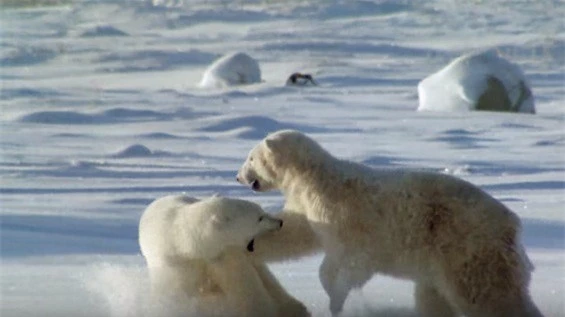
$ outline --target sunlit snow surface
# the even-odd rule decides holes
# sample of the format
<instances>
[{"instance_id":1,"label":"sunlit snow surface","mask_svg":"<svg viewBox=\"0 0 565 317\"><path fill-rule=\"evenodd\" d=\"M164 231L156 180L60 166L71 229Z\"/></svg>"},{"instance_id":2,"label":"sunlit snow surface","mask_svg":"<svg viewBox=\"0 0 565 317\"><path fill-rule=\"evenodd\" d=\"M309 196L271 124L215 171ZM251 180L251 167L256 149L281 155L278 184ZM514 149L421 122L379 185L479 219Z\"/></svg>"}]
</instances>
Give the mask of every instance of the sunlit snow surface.
<instances>
[{"instance_id":1,"label":"sunlit snow surface","mask_svg":"<svg viewBox=\"0 0 565 317\"><path fill-rule=\"evenodd\" d=\"M137 243L137 224L144 207L156 197L183 192L198 197L216 193L256 201L274 213L284 203L279 193L257 194L235 182L235 174L250 148L269 131L293 127L309 134L335 155L373 166L419 168L451 173L477 184L509 206L523 219L525 246L536 267L531 286L533 297L546 316L565 316L565 46L564 5L559 1L408 1L232 1L159 1L159 6L140 1L75 3L65 6L2 10L1 17L1 132L0 240L2 260L0 316L145 316L147 311L147 276ZM501 55L520 66L531 84L536 101L537 115L506 114L485 112L457 113L417 113L417 83L462 53L496 47ZM378 276L357 292L351 294L345 306L345 316L413 316L412 283ZM205 69L218 57L233 51L245 51L260 62L263 83L226 90L201 90L197 86ZM328 301L316 276L320 257L314 257L270 266L288 290L307 305L315 316L329 316ZM285 87L284 82L292 72L311 73L320 85L313 87Z\"/></svg>"}]
</instances>

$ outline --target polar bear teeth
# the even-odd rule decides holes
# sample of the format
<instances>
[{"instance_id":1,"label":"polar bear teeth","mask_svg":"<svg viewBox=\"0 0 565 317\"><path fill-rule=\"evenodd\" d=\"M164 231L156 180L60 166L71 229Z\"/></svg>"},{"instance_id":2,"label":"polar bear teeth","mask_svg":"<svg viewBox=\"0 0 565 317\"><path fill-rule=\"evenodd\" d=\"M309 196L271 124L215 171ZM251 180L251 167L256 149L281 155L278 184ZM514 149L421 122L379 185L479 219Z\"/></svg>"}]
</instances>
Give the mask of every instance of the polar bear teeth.
<instances>
[{"instance_id":1,"label":"polar bear teeth","mask_svg":"<svg viewBox=\"0 0 565 317\"><path fill-rule=\"evenodd\" d=\"M260 185L258 180L254 180L251 182L251 186L253 190L258 191L260 189Z\"/></svg>"},{"instance_id":2,"label":"polar bear teeth","mask_svg":"<svg viewBox=\"0 0 565 317\"><path fill-rule=\"evenodd\" d=\"M254 239L253 239L248 243L247 248L247 249L249 252L253 252L254 250Z\"/></svg>"}]
</instances>

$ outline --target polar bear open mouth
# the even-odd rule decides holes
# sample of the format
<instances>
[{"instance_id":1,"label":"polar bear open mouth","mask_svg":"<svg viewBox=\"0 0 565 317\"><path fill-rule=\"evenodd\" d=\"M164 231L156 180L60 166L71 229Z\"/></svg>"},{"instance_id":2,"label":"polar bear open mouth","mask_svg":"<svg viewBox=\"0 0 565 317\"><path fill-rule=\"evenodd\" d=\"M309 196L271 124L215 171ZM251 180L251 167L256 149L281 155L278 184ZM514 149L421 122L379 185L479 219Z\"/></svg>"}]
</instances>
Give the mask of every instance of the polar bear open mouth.
<instances>
[{"instance_id":1,"label":"polar bear open mouth","mask_svg":"<svg viewBox=\"0 0 565 317\"><path fill-rule=\"evenodd\" d=\"M251 185L252 190L257 191L261 190L260 189L260 184L258 180L256 179L254 180L252 180L250 185Z\"/></svg>"},{"instance_id":2,"label":"polar bear open mouth","mask_svg":"<svg viewBox=\"0 0 565 317\"><path fill-rule=\"evenodd\" d=\"M247 248L247 249L249 252L253 252L254 250L254 239L253 239L248 243Z\"/></svg>"}]
</instances>

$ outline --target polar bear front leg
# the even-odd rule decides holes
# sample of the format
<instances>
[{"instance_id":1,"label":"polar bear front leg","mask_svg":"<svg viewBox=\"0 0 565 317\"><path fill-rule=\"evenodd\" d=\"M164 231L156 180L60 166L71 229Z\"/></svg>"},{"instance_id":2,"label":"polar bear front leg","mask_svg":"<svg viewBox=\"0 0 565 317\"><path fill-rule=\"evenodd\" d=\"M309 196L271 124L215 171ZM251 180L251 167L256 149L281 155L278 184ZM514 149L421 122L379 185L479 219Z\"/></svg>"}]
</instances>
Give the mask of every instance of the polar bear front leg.
<instances>
[{"instance_id":1,"label":"polar bear front leg","mask_svg":"<svg viewBox=\"0 0 565 317\"><path fill-rule=\"evenodd\" d=\"M255 250L250 256L261 261L265 261L269 262L276 261L287 261L292 259L296 259L322 251L322 246L307 217L303 214L291 211L284 211L273 215L282 220L283 224L282 229L264 234L255 239Z\"/></svg>"},{"instance_id":2,"label":"polar bear front leg","mask_svg":"<svg viewBox=\"0 0 565 317\"><path fill-rule=\"evenodd\" d=\"M218 259L213 262L210 266L210 270L213 276L214 281L217 283L230 307L232 307L237 311L236 315L241 316L276 316L276 306L271 296L265 287L251 259L241 250L230 248Z\"/></svg>"},{"instance_id":3,"label":"polar bear front leg","mask_svg":"<svg viewBox=\"0 0 565 317\"><path fill-rule=\"evenodd\" d=\"M333 316L337 316L342 311L344 303L351 288L344 284L347 284L344 278L344 274L339 266L339 261L327 255L323 259L319 272L319 277L323 287L330 298L330 310Z\"/></svg>"},{"instance_id":4,"label":"polar bear front leg","mask_svg":"<svg viewBox=\"0 0 565 317\"><path fill-rule=\"evenodd\" d=\"M370 268L371 266L363 261L354 261L355 257L348 254L329 255L327 254L322 263L319 272L320 280L323 286L330 298L330 310L333 315L338 315L342 310L346 299L350 291L355 288L360 288L364 286L367 281L371 278L374 273ZM344 261L345 258L349 260Z\"/></svg>"},{"instance_id":5,"label":"polar bear front leg","mask_svg":"<svg viewBox=\"0 0 565 317\"><path fill-rule=\"evenodd\" d=\"M254 267L255 265L256 270L266 289L276 303L279 312L278 317L305 317L310 316L310 314L305 306L299 301L290 295L283 287L269 269L265 263L261 263L255 262Z\"/></svg>"}]
</instances>

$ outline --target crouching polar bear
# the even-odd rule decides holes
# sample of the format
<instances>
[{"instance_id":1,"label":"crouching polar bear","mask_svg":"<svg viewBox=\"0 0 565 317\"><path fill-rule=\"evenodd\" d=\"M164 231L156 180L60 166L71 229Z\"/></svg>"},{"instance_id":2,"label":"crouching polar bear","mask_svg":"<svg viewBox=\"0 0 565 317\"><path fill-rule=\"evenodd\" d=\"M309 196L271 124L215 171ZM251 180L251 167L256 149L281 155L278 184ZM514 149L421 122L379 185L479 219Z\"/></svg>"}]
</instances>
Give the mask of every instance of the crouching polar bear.
<instances>
[{"instance_id":1,"label":"crouching polar bear","mask_svg":"<svg viewBox=\"0 0 565 317\"><path fill-rule=\"evenodd\" d=\"M499 317L542 316L529 296L528 288L532 266L519 240L521 224L516 215L495 199L472 184L448 175L419 171L375 169L333 157L316 142L300 132L285 130L271 134L252 149L238 173L238 181L250 186L256 191L281 190L285 197L285 211L279 215L285 222L285 227L279 232L268 234L257 240L255 254L264 260L273 261L302 256L320 250L326 252L319 273L322 285L330 297L330 310L335 314L340 313L350 289L362 287L376 272L414 280L416 308L421 316L439 317L456 316L461 313L469 317Z\"/></svg>"},{"instance_id":2,"label":"crouching polar bear","mask_svg":"<svg viewBox=\"0 0 565 317\"><path fill-rule=\"evenodd\" d=\"M199 316L309 316L305 306L287 293L272 274L264 263L249 257L247 253L253 251L254 239L265 232L280 230L282 221L269 215L258 205L244 200L216 197L200 200L182 195L180 196L167 196L156 200L147 207L140 220L139 233L140 248L148 264L153 302L160 303L157 309L166 308L169 315L178 315L188 310L197 311ZM159 310L155 315L164 316L163 311ZM190 307L181 306L188 303ZM175 308L167 307L174 304Z\"/></svg>"}]
</instances>

